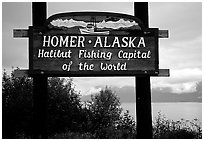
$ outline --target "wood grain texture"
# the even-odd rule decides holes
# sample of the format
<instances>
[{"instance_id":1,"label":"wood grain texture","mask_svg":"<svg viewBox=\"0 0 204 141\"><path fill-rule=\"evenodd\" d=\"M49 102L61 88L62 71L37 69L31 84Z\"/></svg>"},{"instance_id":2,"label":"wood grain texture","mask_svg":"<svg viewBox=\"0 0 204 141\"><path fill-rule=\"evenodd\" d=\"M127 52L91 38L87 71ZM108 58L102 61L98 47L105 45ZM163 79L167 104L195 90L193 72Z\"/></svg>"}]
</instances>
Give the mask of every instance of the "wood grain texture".
<instances>
[{"instance_id":1,"label":"wood grain texture","mask_svg":"<svg viewBox=\"0 0 204 141\"><path fill-rule=\"evenodd\" d=\"M29 37L28 29L14 29L13 32L13 36L14 38L18 38Z\"/></svg>"}]
</instances>

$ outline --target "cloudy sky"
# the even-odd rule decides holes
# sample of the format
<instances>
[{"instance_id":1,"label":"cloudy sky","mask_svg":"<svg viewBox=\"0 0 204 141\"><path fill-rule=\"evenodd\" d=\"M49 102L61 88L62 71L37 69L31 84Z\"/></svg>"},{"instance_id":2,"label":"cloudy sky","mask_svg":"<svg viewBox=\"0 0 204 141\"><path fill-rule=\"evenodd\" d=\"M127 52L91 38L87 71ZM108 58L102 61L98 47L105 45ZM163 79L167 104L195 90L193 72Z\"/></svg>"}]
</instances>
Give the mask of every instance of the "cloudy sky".
<instances>
[{"instance_id":1,"label":"cloudy sky","mask_svg":"<svg viewBox=\"0 0 204 141\"><path fill-rule=\"evenodd\" d=\"M182 2L170 3L149 2L149 16L150 28L156 28L168 30L170 37L167 39L159 39L159 69L170 69L170 77L160 78L156 77L151 79L151 84L152 88L170 88L172 92L180 94L195 91L196 83L202 80L202 3L186 3ZM28 39L26 38L13 39L13 29L27 29L31 24L31 3L9 3L3 2L2 7L2 69L11 70L11 67L19 67L22 69L28 69ZM94 11L115 12L133 15L133 2L123 3L87 3L48 3L48 17L52 15L61 12L88 11ZM84 78L80 77L78 78L74 78L74 84L76 85L76 89L81 91L82 94L88 94L100 90L97 86L106 86L106 85L114 87L135 86L135 77L86 77Z\"/></svg>"}]
</instances>

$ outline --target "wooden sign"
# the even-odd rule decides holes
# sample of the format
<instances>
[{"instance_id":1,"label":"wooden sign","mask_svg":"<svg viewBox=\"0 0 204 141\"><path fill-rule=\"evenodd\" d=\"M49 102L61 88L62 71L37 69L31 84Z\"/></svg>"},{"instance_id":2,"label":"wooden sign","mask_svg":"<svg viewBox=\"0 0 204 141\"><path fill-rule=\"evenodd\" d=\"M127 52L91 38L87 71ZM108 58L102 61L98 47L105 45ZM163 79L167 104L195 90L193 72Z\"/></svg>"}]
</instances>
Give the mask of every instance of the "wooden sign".
<instances>
[{"instance_id":1,"label":"wooden sign","mask_svg":"<svg viewBox=\"0 0 204 141\"><path fill-rule=\"evenodd\" d=\"M135 75L140 74L157 75L159 71L158 62L158 28L145 29L140 20L132 16L122 14L104 13L97 12L93 13L85 12L81 13L75 12L77 13L72 13L58 14L50 17L46 22L44 27L29 27L29 69L32 74L42 74L62 76L64 75L79 76L91 76L114 75Z\"/></svg>"}]
</instances>

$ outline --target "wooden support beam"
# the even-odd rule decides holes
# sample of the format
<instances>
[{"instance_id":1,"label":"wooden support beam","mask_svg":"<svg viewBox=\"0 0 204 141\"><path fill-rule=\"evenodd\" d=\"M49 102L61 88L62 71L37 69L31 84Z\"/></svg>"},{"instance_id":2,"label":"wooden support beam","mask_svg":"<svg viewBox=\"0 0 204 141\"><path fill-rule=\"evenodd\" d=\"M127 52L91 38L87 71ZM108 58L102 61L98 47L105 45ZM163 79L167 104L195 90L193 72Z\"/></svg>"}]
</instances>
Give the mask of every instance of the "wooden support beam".
<instances>
[{"instance_id":1,"label":"wooden support beam","mask_svg":"<svg viewBox=\"0 0 204 141\"><path fill-rule=\"evenodd\" d=\"M170 75L170 70L168 69L159 69L159 72L157 77L169 77Z\"/></svg>"},{"instance_id":2,"label":"wooden support beam","mask_svg":"<svg viewBox=\"0 0 204 141\"><path fill-rule=\"evenodd\" d=\"M138 77L138 75L135 79L136 87L136 112L137 134L136 138L139 139L151 139L152 137L152 119L151 96L151 90L150 81L150 77L148 76Z\"/></svg>"},{"instance_id":3,"label":"wooden support beam","mask_svg":"<svg viewBox=\"0 0 204 141\"><path fill-rule=\"evenodd\" d=\"M13 32L13 37L16 38L24 38L29 37L28 30L29 29L14 29ZM158 37L161 38L168 38L169 36L168 30L159 30L159 34Z\"/></svg>"},{"instance_id":4,"label":"wooden support beam","mask_svg":"<svg viewBox=\"0 0 204 141\"><path fill-rule=\"evenodd\" d=\"M33 109L34 113L33 130L33 138L40 138L47 139L48 137L48 126L47 122L48 118L48 92L47 87L48 83L48 79L47 77L42 75L38 75L33 77ZM46 2L32 2L32 20L33 26L43 26L46 20L47 16L46 17L47 9Z\"/></svg>"},{"instance_id":5,"label":"wooden support beam","mask_svg":"<svg viewBox=\"0 0 204 141\"><path fill-rule=\"evenodd\" d=\"M33 127L33 138L36 139L47 139L48 137L48 127L47 123L48 117L48 92L47 88L48 82L47 77L43 76L36 76L34 77L33 78L33 109L34 113L33 114L34 118Z\"/></svg>"},{"instance_id":6,"label":"wooden support beam","mask_svg":"<svg viewBox=\"0 0 204 141\"><path fill-rule=\"evenodd\" d=\"M14 70L14 77L29 77L29 70L27 69L23 69L19 70ZM168 69L159 69L158 74L157 75L153 75L150 77L169 77L170 75L170 70ZM138 77L145 76L142 74L137 74L139 75L135 75ZM41 75L43 74L42 72Z\"/></svg>"},{"instance_id":7,"label":"wooden support beam","mask_svg":"<svg viewBox=\"0 0 204 141\"><path fill-rule=\"evenodd\" d=\"M159 34L158 37L161 38L169 38L169 34L168 30L159 30Z\"/></svg>"},{"instance_id":8,"label":"wooden support beam","mask_svg":"<svg viewBox=\"0 0 204 141\"><path fill-rule=\"evenodd\" d=\"M150 76L145 76L139 77L135 76L136 94L136 102L137 128L137 134L136 138L141 139L152 139L152 121L151 102L151 93L150 80ZM138 17L144 24L146 28L149 28L148 8L148 2L134 2L134 16Z\"/></svg>"},{"instance_id":9,"label":"wooden support beam","mask_svg":"<svg viewBox=\"0 0 204 141\"><path fill-rule=\"evenodd\" d=\"M14 77L28 77L28 70L20 69L22 70L14 70Z\"/></svg>"},{"instance_id":10,"label":"wooden support beam","mask_svg":"<svg viewBox=\"0 0 204 141\"><path fill-rule=\"evenodd\" d=\"M16 38L20 38L29 37L28 30L29 29L14 29L13 32L13 37Z\"/></svg>"}]
</instances>

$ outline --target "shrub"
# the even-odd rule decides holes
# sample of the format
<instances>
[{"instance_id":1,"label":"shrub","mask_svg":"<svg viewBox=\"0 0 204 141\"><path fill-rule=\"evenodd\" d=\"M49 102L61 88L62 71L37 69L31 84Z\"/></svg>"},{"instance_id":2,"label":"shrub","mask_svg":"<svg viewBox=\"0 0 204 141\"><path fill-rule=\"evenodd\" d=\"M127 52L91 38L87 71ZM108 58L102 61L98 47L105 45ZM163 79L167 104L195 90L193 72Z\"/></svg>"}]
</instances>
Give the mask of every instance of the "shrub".
<instances>
[{"instance_id":1,"label":"shrub","mask_svg":"<svg viewBox=\"0 0 204 141\"><path fill-rule=\"evenodd\" d=\"M129 110L122 114L122 108L118 97L111 89L107 87L94 96L92 96L92 99L83 107L80 100L80 95L74 89L72 79L54 78L49 78L48 81L48 120L49 138L76 138L80 139L87 138L119 139L127 139L135 138L137 133L136 128L136 123L133 118L129 114ZM15 78L13 74L9 75L4 71L2 79L2 138L30 138L32 133L31 127L33 119L32 106L32 87L33 79L25 77L19 78ZM195 119L192 121L182 119L177 121L168 120L165 116L159 113L153 124L153 138L157 138L161 139L166 138L182 139L187 138L189 139L194 138L202 139L202 132L200 120Z\"/></svg>"},{"instance_id":2,"label":"shrub","mask_svg":"<svg viewBox=\"0 0 204 141\"><path fill-rule=\"evenodd\" d=\"M68 79L53 77L48 79L48 124L49 134L53 134L59 132L63 132L66 130L75 131L79 131L81 121L83 117L82 118L81 111L82 107L81 106L79 94L74 90L73 86L72 79L66 80Z\"/></svg>"},{"instance_id":3,"label":"shrub","mask_svg":"<svg viewBox=\"0 0 204 141\"><path fill-rule=\"evenodd\" d=\"M5 70L4 70L2 78L2 138L16 138L16 136L24 136L24 137L31 134L31 130L32 116L32 79L24 77L20 78L15 78L13 74L9 75L7 74Z\"/></svg>"},{"instance_id":4,"label":"shrub","mask_svg":"<svg viewBox=\"0 0 204 141\"><path fill-rule=\"evenodd\" d=\"M202 132L200 122L196 119L195 119L192 121L182 119L178 121L169 120L163 115L159 112L157 117L153 125L153 138L162 139L166 138L167 139L197 139L202 138Z\"/></svg>"},{"instance_id":5,"label":"shrub","mask_svg":"<svg viewBox=\"0 0 204 141\"><path fill-rule=\"evenodd\" d=\"M49 139L92 139L97 138L95 136L89 133L85 133L73 132L68 131L64 133L57 133L49 137Z\"/></svg>"},{"instance_id":6,"label":"shrub","mask_svg":"<svg viewBox=\"0 0 204 141\"><path fill-rule=\"evenodd\" d=\"M133 117L129 115L129 111L127 110L122 116L121 114L120 120L118 122L117 129L120 130L121 138L126 139L136 138L136 123L133 118Z\"/></svg>"},{"instance_id":7,"label":"shrub","mask_svg":"<svg viewBox=\"0 0 204 141\"><path fill-rule=\"evenodd\" d=\"M2 138L30 138L32 134L33 112L33 107L32 102L33 94L32 92L33 82L32 78L24 77L19 78L15 78L13 72L9 75L4 71L2 79ZM78 131L82 130L81 123L83 119L82 109L79 94L74 90L73 86L72 79L66 79L54 77L48 79L48 128L49 134L53 134L67 130L74 131Z\"/></svg>"},{"instance_id":8,"label":"shrub","mask_svg":"<svg viewBox=\"0 0 204 141\"><path fill-rule=\"evenodd\" d=\"M119 99L115 93L110 88L106 87L102 90L99 93L92 97L91 101L87 102L85 107L90 111L89 116L89 124L86 126L90 126L92 130L90 130L91 133L95 135L96 138L103 139L119 139L124 138L122 139L131 138L135 138L136 136L136 126L134 119L129 115L129 111L126 111L123 115L121 105Z\"/></svg>"},{"instance_id":9,"label":"shrub","mask_svg":"<svg viewBox=\"0 0 204 141\"><path fill-rule=\"evenodd\" d=\"M99 129L108 127L115 126L116 122L117 121L119 120L122 110L120 102L118 97L117 96L110 88L106 87L105 89L100 91L100 93L95 95L96 96L92 96L92 99L90 103L90 107L89 108L92 113L91 118L92 125L94 130L98 130Z\"/></svg>"}]
</instances>

